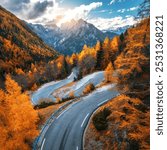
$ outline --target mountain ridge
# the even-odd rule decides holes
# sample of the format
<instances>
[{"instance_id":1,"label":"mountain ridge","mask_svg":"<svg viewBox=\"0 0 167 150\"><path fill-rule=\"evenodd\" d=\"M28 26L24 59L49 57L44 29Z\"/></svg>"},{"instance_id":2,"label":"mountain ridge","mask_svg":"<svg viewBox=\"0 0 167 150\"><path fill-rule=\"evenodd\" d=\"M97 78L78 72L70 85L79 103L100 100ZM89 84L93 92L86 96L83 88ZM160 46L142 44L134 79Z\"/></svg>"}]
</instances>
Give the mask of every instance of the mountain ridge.
<instances>
[{"instance_id":1,"label":"mountain ridge","mask_svg":"<svg viewBox=\"0 0 167 150\"><path fill-rule=\"evenodd\" d=\"M46 26L43 26L39 24L31 24L27 23L31 30L32 30L37 33L36 34L42 38L44 42L60 52L61 53L66 55L70 55L73 53L79 53L82 49L85 44L91 47L95 45L97 41L105 41L103 40L107 37L112 38L117 35L116 33L108 31L107 33L104 32L95 27L94 25L87 22L82 19L80 19L77 21L73 19L70 22L64 23L60 26L62 27L50 28Z\"/></svg>"}]
</instances>

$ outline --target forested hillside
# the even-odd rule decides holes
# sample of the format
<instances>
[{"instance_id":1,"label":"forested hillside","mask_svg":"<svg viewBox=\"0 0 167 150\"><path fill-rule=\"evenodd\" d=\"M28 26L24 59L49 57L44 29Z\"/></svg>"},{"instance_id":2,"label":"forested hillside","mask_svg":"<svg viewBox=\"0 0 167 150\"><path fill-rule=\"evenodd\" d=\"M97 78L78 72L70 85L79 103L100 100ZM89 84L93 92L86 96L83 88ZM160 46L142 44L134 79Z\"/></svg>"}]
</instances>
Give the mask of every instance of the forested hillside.
<instances>
[{"instance_id":1,"label":"forested hillside","mask_svg":"<svg viewBox=\"0 0 167 150\"><path fill-rule=\"evenodd\" d=\"M116 84L115 90L119 92L122 95L115 98L98 110L90 124L86 138L87 145L86 149L90 149L90 146L97 146L95 141L102 143L101 147L109 149L111 147L118 149L121 143L123 148L126 146L132 149L137 145L137 148L149 149L149 105L150 101L149 97L150 51L150 22L149 18L142 20L122 34L111 39L107 36L103 42L99 41L92 47L85 45L80 53L73 53L72 56L65 56L59 54L51 48L44 44L42 40L26 26L26 24L0 6L0 89L0 96L0 127L1 133L0 146L4 145L5 149L10 149L14 147L14 149L30 149L30 148L35 137L38 133L37 124L39 120L37 112L34 110L29 97L25 94L27 90L35 91L40 86L45 83L66 78L74 67L79 68L79 74L78 78L74 78L74 82L81 79L84 76L100 70L105 70L105 80L102 84ZM91 84L86 87L83 94L89 94L96 88ZM118 126L113 128L113 124ZM141 143L142 137L144 139ZM133 125L134 121L136 125ZM110 142L112 139L113 143Z\"/></svg>"},{"instance_id":2,"label":"forested hillside","mask_svg":"<svg viewBox=\"0 0 167 150\"><path fill-rule=\"evenodd\" d=\"M6 76L5 87L5 91L4 91L0 89L0 129L1 133L0 140L0 149L3 150L12 150L10 149L17 150L28 150L31 148L33 141L35 138L39 133L37 126L39 119L37 112L34 110L30 100L29 96L24 93L21 92L21 88L14 80L13 81L9 75Z\"/></svg>"},{"instance_id":3,"label":"forested hillside","mask_svg":"<svg viewBox=\"0 0 167 150\"><path fill-rule=\"evenodd\" d=\"M39 37L28 28L24 22L20 20L15 16L0 6L0 75L1 85L2 87L2 82L5 78L5 74L9 73L13 75L17 73L16 69L21 69L24 71L29 71L32 63L37 63L41 61L46 62L54 58L57 54L57 52L46 45L43 42Z\"/></svg>"},{"instance_id":4,"label":"forested hillside","mask_svg":"<svg viewBox=\"0 0 167 150\"><path fill-rule=\"evenodd\" d=\"M116 58L119 53L119 47L122 42L121 41L119 36L117 36L112 39L109 39L107 36L103 42L98 41L96 45L93 47L89 47L86 45L84 45L83 50L78 54L74 54L70 57L67 56L67 59L70 65L79 67L82 75L87 75L85 74L91 73L98 70L104 70L111 61L114 66L114 62Z\"/></svg>"},{"instance_id":5,"label":"forested hillside","mask_svg":"<svg viewBox=\"0 0 167 150\"><path fill-rule=\"evenodd\" d=\"M144 19L146 20L141 21L136 27L128 29L124 34L122 37L122 42L123 40L122 46L121 44L120 54L117 58L114 63L117 70L118 79L119 87L122 90L127 94L134 97L138 97L142 99L145 103L149 105L149 94L150 64L150 20L148 19Z\"/></svg>"},{"instance_id":6,"label":"forested hillside","mask_svg":"<svg viewBox=\"0 0 167 150\"><path fill-rule=\"evenodd\" d=\"M149 123L150 115L149 109L150 101L150 64L149 66L150 58L150 19L144 19L134 27L129 29L123 34L120 37L121 45L120 43L118 53L114 60L112 59L105 72L106 82L117 83L117 89L121 95L116 97L117 98L112 99L98 110L93 117L89 125L89 127L86 133L85 145L85 149L87 150L91 148L96 149L111 149L118 150L116 149L125 150L123 149L132 150L144 150L150 148L150 133L149 129L150 125Z\"/></svg>"},{"instance_id":7,"label":"forested hillside","mask_svg":"<svg viewBox=\"0 0 167 150\"><path fill-rule=\"evenodd\" d=\"M80 54L73 54L72 57L67 59L70 65L79 66L82 75L88 74L97 70L106 70L110 65L110 71L114 73L110 76L114 76L116 81L118 84L118 89L123 92L131 96L138 97L144 100L145 103L150 104L147 100L149 97L149 76L150 68L149 70L150 54L150 42L149 44L150 38L150 19L145 19L140 22L133 27L128 29L125 33L123 33L119 36L117 36L112 39L106 38L103 43L99 42L93 47L87 47L86 44ZM143 92L143 88L144 90L146 92ZM109 82L113 82L112 80Z\"/></svg>"}]
</instances>

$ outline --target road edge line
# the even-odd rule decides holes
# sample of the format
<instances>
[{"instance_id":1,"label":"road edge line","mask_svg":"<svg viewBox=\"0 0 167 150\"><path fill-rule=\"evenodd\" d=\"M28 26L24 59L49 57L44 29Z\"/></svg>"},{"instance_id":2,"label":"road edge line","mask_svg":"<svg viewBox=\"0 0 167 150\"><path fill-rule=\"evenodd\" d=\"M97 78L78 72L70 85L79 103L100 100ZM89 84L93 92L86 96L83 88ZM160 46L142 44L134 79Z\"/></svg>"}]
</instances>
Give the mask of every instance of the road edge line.
<instances>
[{"instance_id":1,"label":"road edge line","mask_svg":"<svg viewBox=\"0 0 167 150\"><path fill-rule=\"evenodd\" d=\"M103 101L105 102L98 106L97 104L97 109L96 107L92 113L91 112L89 117L88 120L88 124L87 122L85 129L84 127L84 131L82 135L82 145L81 146L82 150L84 150L85 139L85 135L91 120L93 116L98 110L101 106L105 104L109 101L115 98L121 94L120 93L116 94L113 98Z\"/></svg>"},{"instance_id":2,"label":"road edge line","mask_svg":"<svg viewBox=\"0 0 167 150\"><path fill-rule=\"evenodd\" d=\"M46 140L45 137L42 143L41 150L43 150L43 148L44 144Z\"/></svg>"},{"instance_id":3,"label":"road edge line","mask_svg":"<svg viewBox=\"0 0 167 150\"><path fill-rule=\"evenodd\" d=\"M81 128L82 128L86 120L89 116L90 113L88 113L85 117L83 121L82 120Z\"/></svg>"}]
</instances>

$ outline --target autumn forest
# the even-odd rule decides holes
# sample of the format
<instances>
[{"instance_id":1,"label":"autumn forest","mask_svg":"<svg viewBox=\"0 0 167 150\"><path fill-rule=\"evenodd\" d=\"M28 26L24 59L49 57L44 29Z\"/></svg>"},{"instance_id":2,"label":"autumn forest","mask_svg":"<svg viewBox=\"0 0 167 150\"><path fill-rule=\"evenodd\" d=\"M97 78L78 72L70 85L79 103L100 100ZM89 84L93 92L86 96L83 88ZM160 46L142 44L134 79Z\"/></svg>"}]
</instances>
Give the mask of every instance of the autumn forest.
<instances>
[{"instance_id":1,"label":"autumn forest","mask_svg":"<svg viewBox=\"0 0 167 150\"><path fill-rule=\"evenodd\" d=\"M150 96L150 24L150 20L148 16L138 20L136 24L128 28L122 33L112 38L106 37L103 41L99 41L93 46L84 45L81 52L70 55L64 55L58 52L49 46L28 27L25 22L19 19L7 10L0 6L0 150L26 150L33 149L34 143L40 133L41 128L54 111L60 106L74 99L86 96L102 86L115 85L114 90L118 92L119 94L99 108L90 120L87 131L85 133L85 139L84 148L87 150L93 150L98 149L97 141L102 143L100 149L111 150L140 150L149 149L149 118ZM67 87L80 81L88 75L102 71L104 72L104 79L102 83L97 86L92 83L85 86L82 94L75 97L75 91L71 92L69 97L62 99L57 97L57 102L44 100L36 106L31 101L31 94L39 89L43 85L52 81L60 81L67 78L71 73L74 67L79 70L77 77L74 77L74 81L65 85ZM117 123L117 127L112 125ZM118 140L113 140L116 136Z\"/></svg>"}]
</instances>

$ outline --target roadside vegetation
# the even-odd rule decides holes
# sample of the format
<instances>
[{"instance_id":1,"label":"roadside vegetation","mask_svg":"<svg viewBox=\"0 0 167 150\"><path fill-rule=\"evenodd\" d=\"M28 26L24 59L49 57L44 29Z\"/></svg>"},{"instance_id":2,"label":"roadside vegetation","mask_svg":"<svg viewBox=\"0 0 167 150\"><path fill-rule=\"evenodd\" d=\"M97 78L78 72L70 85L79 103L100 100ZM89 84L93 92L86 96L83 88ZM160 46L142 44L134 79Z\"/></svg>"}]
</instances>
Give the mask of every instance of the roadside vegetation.
<instances>
[{"instance_id":1,"label":"roadside vegetation","mask_svg":"<svg viewBox=\"0 0 167 150\"><path fill-rule=\"evenodd\" d=\"M38 114L39 118L38 124L38 128L41 130L43 126L53 113L58 110L61 106L65 104L66 103L62 103L60 104L50 105L50 106L40 109L38 109L36 110Z\"/></svg>"},{"instance_id":2,"label":"roadside vegetation","mask_svg":"<svg viewBox=\"0 0 167 150\"><path fill-rule=\"evenodd\" d=\"M118 150L116 149L125 150L145 150L150 148L150 135L149 131L150 132L149 128L150 124L149 115L150 117L149 107L140 100L141 99L135 98L131 98L125 95L120 95L107 103L98 110L93 117L86 132L85 143L85 148L86 150L93 149L107 149Z\"/></svg>"},{"instance_id":3,"label":"roadside vegetation","mask_svg":"<svg viewBox=\"0 0 167 150\"><path fill-rule=\"evenodd\" d=\"M25 91L30 90L34 91L41 85L47 82L64 78L68 76L74 66L80 68L79 77L74 79L76 81L88 74L101 70L105 70L105 83L109 84L116 83L117 89L122 95L115 98L103 106L96 112L91 121L88 129L86 133L85 146L86 150L94 149L133 150L142 150L149 149L149 124L150 84L150 24L150 19L146 18L142 20L134 26L128 29L122 34L111 39L106 37L104 41L99 41L92 47L84 45L83 50L78 54L72 54L72 56L67 56L61 55L54 51L43 43L36 35L29 30L23 22L4 9L0 5L0 18L1 22L0 27L1 30L0 35L0 94L0 148L7 150L27 150L31 149L32 143L34 139L38 134L38 125L40 125L64 102L76 98L73 91L65 98L57 97L57 104L49 100L42 99L39 105L33 108L29 96L25 94ZM83 91L83 94L88 94L95 90L95 86L90 82ZM141 13L142 16L146 15ZM146 0L144 2L150 2Z\"/></svg>"},{"instance_id":4,"label":"roadside vegetation","mask_svg":"<svg viewBox=\"0 0 167 150\"><path fill-rule=\"evenodd\" d=\"M74 90L73 92L72 90L66 98L62 98L58 97L57 96L56 101L59 105L60 104L73 99L76 98L74 94Z\"/></svg>"},{"instance_id":5,"label":"roadside vegetation","mask_svg":"<svg viewBox=\"0 0 167 150\"><path fill-rule=\"evenodd\" d=\"M34 109L38 109L45 108L52 105L55 105L55 101L54 103L51 99L45 98L44 99L40 99L37 106L36 104L34 107Z\"/></svg>"},{"instance_id":6,"label":"roadside vegetation","mask_svg":"<svg viewBox=\"0 0 167 150\"><path fill-rule=\"evenodd\" d=\"M108 128L108 123L107 118L110 114L111 113L109 109L108 108L104 108L104 109L100 111L94 115L92 121L93 119L93 123L96 129L100 131L100 130L104 130Z\"/></svg>"},{"instance_id":7,"label":"roadside vegetation","mask_svg":"<svg viewBox=\"0 0 167 150\"><path fill-rule=\"evenodd\" d=\"M23 149L26 150L30 150L32 145L32 143L35 138L38 134L39 133L37 123L38 125L39 118L37 112L34 110L29 97L25 94L21 92L21 88L14 80L13 81L9 75L6 76L5 87L5 91L1 90L0 91L0 96L1 94L0 101L0 129L1 133L0 140L0 147L4 149L5 150L9 150L13 149L14 150L18 149L19 150Z\"/></svg>"},{"instance_id":8,"label":"roadside vegetation","mask_svg":"<svg viewBox=\"0 0 167 150\"><path fill-rule=\"evenodd\" d=\"M87 84L89 85L86 85L83 91L83 94L88 94L95 90L95 86L91 83Z\"/></svg>"},{"instance_id":9,"label":"roadside vegetation","mask_svg":"<svg viewBox=\"0 0 167 150\"><path fill-rule=\"evenodd\" d=\"M96 149L131 150L141 150L150 149L150 97L150 18L145 18L133 27L126 30L127 31L119 36L120 40L119 47L117 55L113 61L109 62L105 70L105 82L112 84L112 83L116 83L116 89L122 94L109 101L108 103L101 107L99 109L94 115L91 120L85 135L85 141L84 145L86 150L92 149ZM109 115L104 115L106 108L110 111Z\"/></svg>"}]
</instances>

